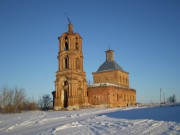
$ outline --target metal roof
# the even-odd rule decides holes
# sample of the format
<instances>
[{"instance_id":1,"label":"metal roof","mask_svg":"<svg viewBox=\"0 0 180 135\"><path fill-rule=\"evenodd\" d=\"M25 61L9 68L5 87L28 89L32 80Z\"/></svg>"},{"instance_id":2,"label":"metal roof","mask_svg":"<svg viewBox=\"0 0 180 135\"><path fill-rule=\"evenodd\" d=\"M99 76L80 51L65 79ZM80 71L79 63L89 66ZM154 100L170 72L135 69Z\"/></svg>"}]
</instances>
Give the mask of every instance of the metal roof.
<instances>
[{"instance_id":1,"label":"metal roof","mask_svg":"<svg viewBox=\"0 0 180 135\"><path fill-rule=\"evenodd\" d=\"M121 65L119 65L113 60L107 60L98 68L97 72L99 72L111 70L119 70L124 72L124 70L119 66Z\"/></svg>"}]
</instances>

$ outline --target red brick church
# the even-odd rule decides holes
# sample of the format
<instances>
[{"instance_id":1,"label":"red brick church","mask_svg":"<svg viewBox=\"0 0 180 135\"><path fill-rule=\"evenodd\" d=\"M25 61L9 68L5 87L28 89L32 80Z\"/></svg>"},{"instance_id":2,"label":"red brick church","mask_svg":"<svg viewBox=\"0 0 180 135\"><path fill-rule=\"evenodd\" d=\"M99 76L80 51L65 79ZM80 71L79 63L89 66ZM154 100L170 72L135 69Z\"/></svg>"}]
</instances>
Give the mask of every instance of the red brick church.
<instances>
[{"instance_id":1,"label":"red brick church","mask_svg":"<svg viewBox=\"0 0 180 135\"><path fill-rule=\"evenodd\" d=\"M94 106L117 107L132 106L136 105L136 90L129 88L129 73L123 70L121 66L114 60L114 50L106 50L106 59L104 63L100 66L96 72L93 72L93 85L87 87L86 74L83 68L83 62L82 41L82 37L77 33L73 32L73 24L69 22L68 27L68 31L64 33L58 38L59 42L58 63L58 71L56 72L55 91L52 92L53 96L53 105L55 110L58 110L66 108L69 110L82 108L80 107Z\"/></svg>"}]
</instances>

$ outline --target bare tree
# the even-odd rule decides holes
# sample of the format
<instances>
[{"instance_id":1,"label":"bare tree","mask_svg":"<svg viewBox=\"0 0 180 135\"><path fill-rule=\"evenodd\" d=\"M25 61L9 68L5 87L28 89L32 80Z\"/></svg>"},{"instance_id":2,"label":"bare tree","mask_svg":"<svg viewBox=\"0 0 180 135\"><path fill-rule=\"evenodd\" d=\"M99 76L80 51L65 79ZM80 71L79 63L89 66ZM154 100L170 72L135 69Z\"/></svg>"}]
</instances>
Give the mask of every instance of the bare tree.
<instances>
[{"instance_id":1,"label":"bare tree","mask_svg":"<svg viewBox=\"0 0 180 135\"><path fill-rule=\"evenodd\" d=\"M27 111L30 110L35 110L39 109L38 106L38 104L34 98L28 98L27 100L26 98L23 104L23 110Z\"/></svg>"},{"instance_id":2,"label":"bare tree","mask_svg":"<svg viewBox=\"0 0 180 135\"><path fill-rule=\"evenodd\" d=\"M49 94L44 94L43 96L39 98L39 102L38 102L42 110L47 110L51 109L52 105L52 100Z\"/></svg>"},{"instance_id":3,"label":"bare tree","mask_svg":"<svg viewBox=\"0 0 180 135\"><path fill-rule=\"evenodd\" d=\"M25 101L25 94L24 89L21 88L19 89L16 87L14 91L15 91L14 97L14 101L15 111L17 112L21 112L23 109L23 104Z\"/></svg>"},{"instance_id":4,"label":"bare tree","mask_svg":"<svg viewBox=\"0 0 180 135\"><path fill-rule=\"evenodd\" d=\"M13 105L14 91L12 90L7 89L9 88L3 87L2 93L1 96L1 106L3 113L7 113L5 112L9 113L14 112L11 110L14 110Z\"/></svg>"},{"instance_id":5,"label":"bare tree","mask_svg":"<svg viewBox=\"0 0 180 135\"><path fill-rule=\"evenodd\" d=\"M17 87L13 89L10 89L6 87L3 87L1 91L0 92L0 111L3 113L13 113L20 112L24 110L33 110L37 109L37 102L36 104L35 100L30 100L26 98L25 92L23 88L17 88Z\"/></svg>"},{"instance_id":6,"label":"bare tree","mask_svg":"<svg viewBox=\"0 0 180 135\"><path fill-rule=\"evenodd\" d=\"M168 102L171 103L176 103L176 99L175 94L173 95L168 98Z\"/></svg>"},{"instance_id":7,"label":"bare tree","mask_svg":"<svg viewBox=\"0 0 180 135\"><path fill-rule=\"evenodd\" d=\"M38 105L42 110L43 108L43 100L41 96L40 96L38 101Z\"/></svg>"}]
</instances>

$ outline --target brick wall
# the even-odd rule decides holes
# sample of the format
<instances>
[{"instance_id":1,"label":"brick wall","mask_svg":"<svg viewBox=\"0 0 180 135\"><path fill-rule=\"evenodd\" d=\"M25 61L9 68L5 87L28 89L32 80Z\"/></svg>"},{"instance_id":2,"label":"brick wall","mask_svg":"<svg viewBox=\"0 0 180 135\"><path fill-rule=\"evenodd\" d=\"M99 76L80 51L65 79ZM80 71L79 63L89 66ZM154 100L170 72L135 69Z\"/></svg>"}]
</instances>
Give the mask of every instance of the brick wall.
<instances>
[{"instance_id":1,"label":"brick wall","mask_svg":"<svg viewBox=\"0 0 180 135\"><path fill-rule=\"evenodd\" d=\"M117 107L132 106L136 104L136 91L133 89L128 89L112 86L99 86L97 87L88 87L88 100L90 105L98 105L112 107Z\"/></svg>"}]
</instances>

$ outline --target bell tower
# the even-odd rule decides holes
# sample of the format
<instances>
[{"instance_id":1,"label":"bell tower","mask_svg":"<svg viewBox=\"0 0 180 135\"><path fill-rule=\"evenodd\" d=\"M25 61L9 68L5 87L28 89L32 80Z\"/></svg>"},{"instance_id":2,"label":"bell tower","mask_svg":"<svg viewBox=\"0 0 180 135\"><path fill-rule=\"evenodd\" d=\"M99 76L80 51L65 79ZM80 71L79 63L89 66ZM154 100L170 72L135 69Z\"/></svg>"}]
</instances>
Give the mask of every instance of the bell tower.
<instances>
[{"instance_id":1,"label":"bell tower","mask_svg":"<svg viewBox=\"0 0 180 135\"><path fill-rule=\"evenodd\" d=\"M55 90L55 94L54 109L57 110L64 108L68 108L69 110L74 109L76 109L82 106L88 106L87 87L86 74L83 69L83 61L82 44L82 40L81 36L77 33L73 33L73 24L69 21L68 27L68 31L64 33L59 37L58 36L59 43L58 62L58 70L56 73Z\"/></svg>"}]
</instances>

